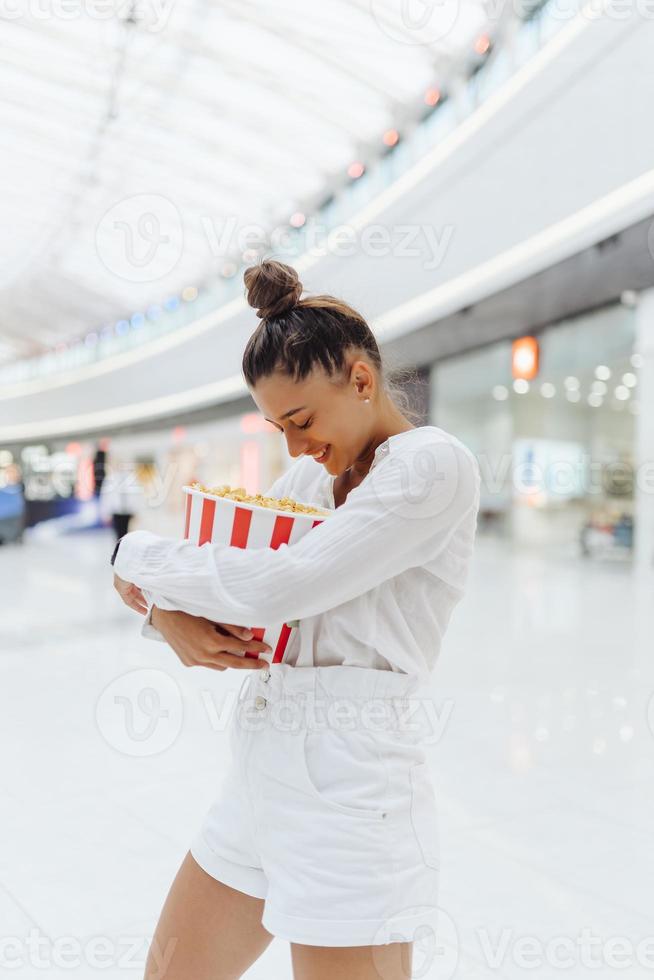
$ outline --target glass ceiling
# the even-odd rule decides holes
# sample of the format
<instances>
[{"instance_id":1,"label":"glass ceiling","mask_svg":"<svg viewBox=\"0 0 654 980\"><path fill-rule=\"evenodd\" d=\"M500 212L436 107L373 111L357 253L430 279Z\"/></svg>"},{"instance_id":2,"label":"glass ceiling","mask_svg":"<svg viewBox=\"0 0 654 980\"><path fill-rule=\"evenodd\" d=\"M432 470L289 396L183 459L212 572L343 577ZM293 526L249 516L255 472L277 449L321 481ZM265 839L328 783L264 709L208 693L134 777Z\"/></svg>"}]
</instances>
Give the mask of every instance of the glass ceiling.
<instances>
[{"instance_id":1,"label":"glass ceiling","mask_svg":"<svg viewBox=\"0 0 654 980\"><path fill-rule=\"evenodd\" d=\"M227 261L241 261L251 235L288 226L294 215L310 213L388 150L389 132L408 133L425 111L425 92L446 86L469 62L473 44L488 23L483 0L332 0L326 5L297 0L226 0L172 4L149 0L110 7L106 0L21 0L5 6L0 19L0 123L4 146L0 167L3 220L0 224L0 362L34 355L220 274Z\"/></svg>"}]
</instances>

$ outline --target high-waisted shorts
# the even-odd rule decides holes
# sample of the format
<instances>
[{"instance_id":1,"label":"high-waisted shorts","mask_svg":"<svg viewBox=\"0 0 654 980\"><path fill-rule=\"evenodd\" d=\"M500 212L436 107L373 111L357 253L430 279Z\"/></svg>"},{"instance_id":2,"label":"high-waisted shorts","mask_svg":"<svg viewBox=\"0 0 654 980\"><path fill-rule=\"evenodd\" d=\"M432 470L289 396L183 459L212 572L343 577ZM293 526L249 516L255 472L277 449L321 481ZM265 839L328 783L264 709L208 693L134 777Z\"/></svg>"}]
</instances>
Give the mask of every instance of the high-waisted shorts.
<instances>
[{"instance_id":1,"label":"high-waisted shorts","mask_svg":"<svg viewBox=\"0 0 654 980\"><path fill-rule=\"evenodd\" d=\"M294 667L284 663L247 672L230 723L231 757L218 794L190 848L194 860L211 876L248 895L265 900L261 924L273 935L294 943L319 946L363 946L409 941L436 928L439 875L439 841L435 793L425 751L425 694L417 677L392 671L344 666Z\"/></svg>"}]
</instances>

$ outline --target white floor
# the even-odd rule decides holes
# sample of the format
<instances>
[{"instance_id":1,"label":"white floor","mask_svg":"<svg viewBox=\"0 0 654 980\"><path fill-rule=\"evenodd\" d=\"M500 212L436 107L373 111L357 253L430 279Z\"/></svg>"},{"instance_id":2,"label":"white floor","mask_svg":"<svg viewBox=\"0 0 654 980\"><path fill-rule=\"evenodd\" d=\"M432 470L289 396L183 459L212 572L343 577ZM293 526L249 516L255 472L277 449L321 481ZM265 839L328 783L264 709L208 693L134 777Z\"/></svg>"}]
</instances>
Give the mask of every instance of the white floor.
<instances>
[{"instance_id":1,"label":"white floor","mask_svg":"<svg viewBox=\"0 0 654 980\"><path fill-rule=\"evenodd\" d=\"M436 947L417 941L413 975L428 978L606 977L641 978L654 971L654 682L652 582L637 582L628 566L588 564L512 554L498 544L480 539L468 594L454 614L433 682L434 699L445 725L441 739L429 749L440 805L442 930ZM139 638L139 618L120 605L111 588L109 535L90 533L0 549L0 736L2 740L2 806L0 820L0 968L18 980L73 977L141 978L146 950L170 882L214 794L226 741L219 714L242 680L241 673L184 669L167 646ZM288 945L276 940L246 976L252 980L274 980L291 977Z\"/></svg>"}]
</instances>

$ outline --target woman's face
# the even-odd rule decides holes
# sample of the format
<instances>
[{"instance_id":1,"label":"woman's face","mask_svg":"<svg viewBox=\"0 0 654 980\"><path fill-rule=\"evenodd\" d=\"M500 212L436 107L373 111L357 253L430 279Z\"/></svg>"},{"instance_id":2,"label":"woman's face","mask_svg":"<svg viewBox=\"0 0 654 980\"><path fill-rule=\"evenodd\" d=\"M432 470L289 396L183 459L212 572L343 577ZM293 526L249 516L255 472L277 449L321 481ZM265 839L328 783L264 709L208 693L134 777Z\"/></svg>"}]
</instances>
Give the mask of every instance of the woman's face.
<instances>
[{"instance_id":1,"label":"woman's face","mask_svg":"<svg viewBox=\"0 0 654 980\"><path fill-rule=\"evenodd\" d=\"M293 458L311 454L333 475L340 475L355 464L365 451L374 437L375 423L374 395L375 378L371 367L363 360L356 360L349 369L349 383L339 386L330 381L323 370L316 370L303 381L297 382L285 375L279 373L260 380L252 392L253 399L266 419L285 435L289 453ZM326 455L319 455L327 447Z\"/></svg>"}]
</instances>

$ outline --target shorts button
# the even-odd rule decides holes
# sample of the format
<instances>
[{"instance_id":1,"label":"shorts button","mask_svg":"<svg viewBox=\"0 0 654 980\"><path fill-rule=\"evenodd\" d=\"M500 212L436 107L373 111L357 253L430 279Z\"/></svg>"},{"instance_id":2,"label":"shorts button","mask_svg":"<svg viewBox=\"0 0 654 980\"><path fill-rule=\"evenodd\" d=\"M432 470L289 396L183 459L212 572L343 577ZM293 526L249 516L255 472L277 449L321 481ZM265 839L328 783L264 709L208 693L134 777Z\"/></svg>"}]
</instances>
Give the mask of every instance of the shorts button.
<instances>
[{"instance_id":1,"label":"shorts button","mask_svg":"<svg viewBox=\"0 0 654 980\"><path fill-rule=\"evenodd\" d=\"M262 670L261 671L261 677L262 681L267 682L269 681L270 677L270 672L268 669L264 669Z\"/></svg>"},{"instance_id":2,"label":"shorts button","mask_svg":"<svg viewBox=\"0 0 654 980\"><path fill-rule=\"evenodd\" d=\"M258 709L262 709L266 706L267 702L264 697L259 695L255 700L255 707Z\"/></svg>"}]
</instances>

